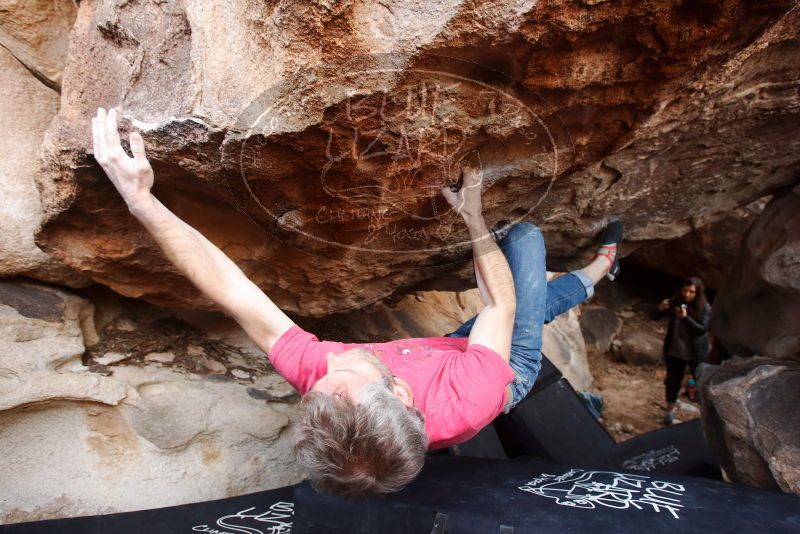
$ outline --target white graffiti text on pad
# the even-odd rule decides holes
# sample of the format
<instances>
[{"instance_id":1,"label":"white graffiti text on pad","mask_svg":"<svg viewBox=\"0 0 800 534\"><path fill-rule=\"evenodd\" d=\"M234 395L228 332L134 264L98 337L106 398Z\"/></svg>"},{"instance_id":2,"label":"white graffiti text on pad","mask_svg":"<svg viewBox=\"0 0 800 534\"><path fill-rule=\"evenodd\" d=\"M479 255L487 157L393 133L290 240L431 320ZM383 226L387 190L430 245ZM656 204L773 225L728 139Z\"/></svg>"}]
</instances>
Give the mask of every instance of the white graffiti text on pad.
<instances>
[{"instance_id":1,"label":"white graffiti text on pad","mask_svg":"<svg viewBox=\"0 0 800 534\"><path fill-rule=\"evenodd\" d=\"M681 452L673 445L670 446L656 450L651 450L633 457L625 461L622 465L622 468L639 471L652 471L657 467L666 465L678 461Z\"/></svg>"},{"instance_id":2,"label":"white graffiti text on pad","mask_svg":"<svg viewBox=\"0 0 800 534\"><path fill-rule=\"evenodd\" d=\"M253 507L228 515L223 516L216 520L215 525L211 526L206 524L193 527L191 531L212 534L290 534L294 512L294 504L287 502L275 502L266 511L260 512Z\"/></svg>"},{"instance_id":3,"label":"white graffiti text on pad","mask_svg":"<svg viewBox=\"0 0 800 534\"><path fill-rule=\"evenodd\" d=\"M580 469L573 469L560 475L542 474L519 488L520 490L552 499L559 505L586 509L609 508L622 510L627 509L662 511L669 512L675 519L679 519L679 513L683 507L681 500L685 492L685 487L680 484L654 480L646 476L603 471L587 471Z\"/></svg>"}]
</instances>

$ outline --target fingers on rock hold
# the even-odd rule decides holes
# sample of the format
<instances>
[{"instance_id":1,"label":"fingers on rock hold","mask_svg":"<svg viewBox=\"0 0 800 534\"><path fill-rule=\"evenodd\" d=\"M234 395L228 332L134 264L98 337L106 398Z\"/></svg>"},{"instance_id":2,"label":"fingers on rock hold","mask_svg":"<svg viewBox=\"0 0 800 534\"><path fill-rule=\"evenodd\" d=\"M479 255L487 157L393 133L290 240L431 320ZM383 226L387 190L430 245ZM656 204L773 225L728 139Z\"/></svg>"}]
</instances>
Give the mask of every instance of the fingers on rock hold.
<instances>
[{"instance_id":1,"label":"fingers on rock hold","mask_svg":"<svg viewBox=\"0 0 800 534\"><path fill-rule=\"evenodd\" d=\"M132 153L134 158L138 160L146 159L144 142L142 136L137 132L135 132L130 135L130 145Z\"/></svg>"}]
</instances>

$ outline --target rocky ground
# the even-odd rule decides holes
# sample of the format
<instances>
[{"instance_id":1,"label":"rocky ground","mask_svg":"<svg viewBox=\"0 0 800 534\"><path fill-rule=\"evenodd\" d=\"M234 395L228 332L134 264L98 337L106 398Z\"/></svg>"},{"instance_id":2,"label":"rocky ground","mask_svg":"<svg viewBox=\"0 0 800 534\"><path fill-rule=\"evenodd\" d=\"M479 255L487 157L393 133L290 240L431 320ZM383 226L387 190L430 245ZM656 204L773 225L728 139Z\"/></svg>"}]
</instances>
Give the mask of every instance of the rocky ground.
<instances>
[{"instance_id":1,"label":"rocky ground","mask_svg":"<svg viewBox=\"0 0 800 534\"><path fill-rule=\"evenodd\" d=\"M618 443L641 434L662 428L664 390L663 381L666 373L661 366L633 366L618 360L611 355L591 351L589 355L590 370L595 379L594 391L602 395L604 402L602 422ZM677 404L676 421L686 421L700 417L699 405L682 395Z\"/></svg>"}]
</instances>

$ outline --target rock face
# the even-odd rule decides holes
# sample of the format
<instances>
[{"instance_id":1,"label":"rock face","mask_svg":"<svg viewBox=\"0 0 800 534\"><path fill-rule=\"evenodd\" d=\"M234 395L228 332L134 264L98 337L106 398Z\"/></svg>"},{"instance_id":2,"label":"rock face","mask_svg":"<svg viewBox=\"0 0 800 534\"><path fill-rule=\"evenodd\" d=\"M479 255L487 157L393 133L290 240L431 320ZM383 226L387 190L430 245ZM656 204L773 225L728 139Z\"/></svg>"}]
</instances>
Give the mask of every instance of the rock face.
<instances>
[{"instance_id":1,"label":"rock face","mask_svg":"<svg viewBox=\"0 0 800 534\"><path fill-rule=\"evenodd\" d=\"M756 355L780 357L800 357L800 186L791 191L775 196L753 224L743 240L737 259L715 301L712 319L712 330L729 353L745 356Z\"/></svg>"},{"instance_id":2,"label":"rock face","mask_svg":"<svg viewBox=\"0 0 800 534\"><path fill-rule=\"evenodd\" d=\"M41 166L41 146L45 130L59 109L59 95L36 79L10 52L0 46L0 104L0 152L3 156L0 160L0 196L3 200L0 211L0 276L25 275L74 287L85 286L92 281L45 254L34 242L34 233L39 230L43 217L40 195L36 187L35 178Z\"/></svg>"},{"instance_id":3,"label":"rock face","mask_svg":"<svg viewBox=\"0 0 800 534\"><path fill-rule=\"evenodd\" d=\"M56 90L60 88L63 69L67 53L68 33L75 19L77 10L77 2L44 0L0 0L0 47L5 48L43 83Z\"/></svg>"},{"instance_id":4,"label":"rock face","mask_svg":"<svg viewBox=\"0 0 800 534\"><path fill-rule=\"evenodd\" d=\"M703 418L706 435L728 477L734 482L769 488L774 488L800 495L800 414L797 407L800 402L800 361L757 357L747 359L739 358L725 362L722 366L702 365L699 372Z\"/></svg>"},{"instance_id":5,"label":"rock face","mask_svg":"<svg viewBox=\"0 0 800 534\"><path fill-rule=\"evenodd\" d=\"M595 349L602 353L608 351L614 338L617 334L622 326L622 322L619 316L615 312L608 308L601 306L586 305L582 307L580 321L580 326L585 343Z\"/></svg>"},{"instance_id":6,"label":"rock face","mask_svg":"<svg viewBox=\"0 0 800 534\"><path fill-rule=\"evenodd\" d=\"M287 428L292 407L284 402L264 402L288 398L277 377L263 369L251 369L246 381L227 376L211 376L194 369L176 335L162 338L162 342L180 350L175 363L150 364L128 344L139 325L120 317L108 323L103 334L96 334L93 307L85 300L59 290L15 281L4 281L0 283L0 448L6 468L0 470L0 519L2 523L140 509L226 497L293 483L300 479L291 451ZM246 357L235 355L224 360L228 367L246 368ZM146 343L156 343L159 338L150 331L138 337ZM110 352L112 340L125 354ZM209 349L218 345L196 335ZM86 339L96 341L84 355ZM209 352L207 358L219 358L219 353Z\"/></svg>"},{"instance_id":7,"label":"rock face","mask_svg":"<svg viewBox=\"0 0 800 534\"><path fill-rule=\"evenodd\" d=\"M650 247L645 246L636 250L628 259L646 267L665 272L678 277L699 276L707 287L717 290L721 287L725 276L734 263L743 237L752 223L763 210L769 199L758 200L746 206L733 210L717 221L696 229L680 238Z\"/></svg>"},{"instance_id":8,"label":"rock face","mask_svg":"<svg viewBox=\"0 0 800 534\"><path fill-rule=\"evenodd\" d=\"M413 337L441 336L454 331L464 322L476 314L483 306L478 289L461 292L447 292L431 291L412 293L391 304L377 304L365 310L327 317L323 320L307 319L302 322L302 326L322 339L352 342L370 342ZM585 346L579 323L580 313L578 309L572 309L544 327L542 351L563 374L576 390L588 390L592 385L593 379L589 370Z\"/></svg>"},{"instance_id":9,"label":"rock face","mask_svg":"<svg viewBox=\"0 0 800 534\"><path fill-rule=\"evenodd\" d=\"M560 371L576 391L589 390L592 386L594 381L589 369L586 349L579 322L580 312L576 307L559 317L551 323L545 326L543 333L543 352Z\"/></svg>"},{"instance_id":10,"label":"rock face","mask_svg":"<svg viewBox=\"0 0 800 534\"><path fill-rule=\"evenodd\" d=\"M788 170L800 160L800 135L796 127L800 14L789 0L760 5L737 2L499 2L491 4L380 2L270 5L212 0L163 1L156 4L87 0L79 5L62 86L62 108L45 141L48 174L39 180L47 223L36 239L40 246L71 267L125 295L168 306L211 308L211 304L171 267L127 210L90 155L90 117L98 106L120 106L125 129L141 129L157 176L154 191L162 202L221 247L283 308L309 317L348 311L415 288L463 289L470 272L465 229L445 208L437 190L453 180L452 165L465 158L482 165L487 183L484 204L489 223L501 218L532 219L546 231L552 268L560 269L586 250L609 215L620 215L632 243L677 237L794 180Z\"/></svg>"},{"instance_id":11,"label":"rock face","mask_svg":"<svg viewBox=\"0 0 800 534\"><path fill-rule=\"evenodd\" d=\"M797 409L800 398L800 244L800 187L775 195L744 236L737 256L714 302L711 329L728 353L749 358L735 358L719 366L704 366L701 371L703 417L706 433L726 472L733 481L763 487L777 488L800 495L800 415Z\"/></svg>"},{"instance_id":12,"label":"rock face","mask_svg":"<svg viewBox=\"0 0 800 534\"><path fill-rule=\"evenodd\" d=\"M91 291L91 281L143 302L190 309L144 320L135 301L87 300L51 287L14 280L0 282L0 450L9 468L1 471L0 523L109 512L211 499L293 483L299 479L286 432L296 395L234 326L197 310L214 308L167 260L126 208L91 156L90 118L98 106L121 108L123 134L141 130L156 174L155 196L216 244L283 308L301 317L320 336L354 341L444 334L479 310L478 293L433 291L465 288L472 283L466 231L438 194L463 159L483 167L486 220L532 220L546 231L551 269L578 263L610 215L626 222L627 250L698 231L689 248L708 245L705 226L737 208L800 182L791 170L799 164L800 13L793 0L622 2L547 0L481 2L230 2L226 0L161 0L157 2L0 0L0 149L6 156L0 162L0 277L20 275ZM752 359L708 371L704 394L707 429L734 480L798 492L797 361ZM798 191L777 196L749 232L736 267L717 300L714 330L732 352L786 357L798 354ZM545 328L544 350L577 390L592 385L576 310ZM661 340L597 318L591 344L600 349L623 331L620 350L632 360L660 359ZM729 255L731 240L709 244Z\"/></svg>"},{"instance_id":13,"label":"rock face","mask_svg":"<svg viewBox=\"0 0 800 534\"><path fill-rule=\"evenodd\" d=\"M650 331L635 330L629 331L617 342L613 345L612 349L622 360L631 365L654 365L660 363L663 358L663 339L656 337Z\"/></svg>"}]
</instances>

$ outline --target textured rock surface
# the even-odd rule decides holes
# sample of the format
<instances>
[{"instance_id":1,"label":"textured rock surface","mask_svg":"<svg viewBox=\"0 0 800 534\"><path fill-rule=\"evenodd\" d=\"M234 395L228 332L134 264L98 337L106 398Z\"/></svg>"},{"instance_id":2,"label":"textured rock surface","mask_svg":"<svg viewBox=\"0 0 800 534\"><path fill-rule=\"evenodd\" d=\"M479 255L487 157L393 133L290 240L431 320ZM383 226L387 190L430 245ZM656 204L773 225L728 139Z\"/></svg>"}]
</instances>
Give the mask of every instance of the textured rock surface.
<instances>
[{"instance_id":1,"label":"textured rock surface","mask_svg":"<svg viewBox=\"0 0 800 534\"><path fill-rule=\"evenodd\" d=\"M203 342L210 357L221 359L222 346L184 328L182 335L155 335L153 328L135 334L146 327L121 316L109 320L108 309L100 317L106 325L97 336L92 305L85 300L52 288L14 281L0 283L0 448L6 468L0 469L0 519L2 523L140 509L220 498L294 483L300 478L291 453L287 428L292 407L284 402L264 402L291 398L285 382L263 368L254 365L244 352L226 348L224 362L229 368L248 368L253 379L244 380L200 374L180 341ZM158 342L174 346L179 355L175 364L145 364L136 348ZM106 366L93 364L93 358L101 359L110 344L130 349L130 358ZM84 339L96 339L86 354Z\"/></svg>"},{"instance_id":2,"label":"textured rock surface","mask_svg":"<svg viewBox=\"0 0 800 534\"><path fill-rule=\"evenodd\" d=\"M800 495L800 414L797 407L800 402L800 360L757 358L727 360L722 366L702 365L699 372L703 418L706 435L728 477L734 482L769 488L774 488Z\"/></svg>"},{"instance_id":3,"label":"textured rock surface","mask_svg":"<svg viewBox=\"0 0 800 534\"><path fill-rule=\"evenodd\" d=\"M608 351L614 338L622 326L622 322L619 316L613 311L602 306L589 306L582 307L580 319L580 326L585 343L602 352Z\"/></svg>"},{"instance_id":4,"label":"textured rock surface","mask_svg":"<svg viewBox=\"0 0 800 534\"><path fill-rule=\"evenodd\" d=\"M157 175L156 196L220 246L284 309L308 316L345 311L425 285L439 289L463 288L469 272L464 232L435 195L452 163L462 158L480 159L490 185L484 199L488 220L526 216L546 229L552 268L560 268L588 246L608 215L621 215L632 243L677 237L794 179L788 171L800 158L797 87L800 16L789 0L756 5L737 2L498 2L491 4L379 2L306 5L197 0L136 3L81 1L64 76L62 111L49 131L46 145L50 175L40 181L48 223L37 239L45 249L83 273L121 293L174 307L211 307L166 261L126 210L89 155L89 119L97 106L117 106L143 130Z\"/></svg>"},{"instance_id":5,"label":"textured rock surface","mask_svg":"<svg viewBox=\"0 0 800 534\"><path fill-rule=\"evenodd\" d=\"M62 81L62 73L67 53L68 33L75 19L77 11L76 2L71 1L35 0L0 0L0 47L5 48L31 71L40 81L55 89L59 89Z\"/></svg>"},{"instance_id":6,"label":"textured rock surface","mask_svg":"<svg viewBox=\"0 0 800 534\"><path fill-rule=\"evenodd\" d=\"M800 357L800 186L791 191L776 195L753 224L743 240L738 256L715 301L712 319L712 330L729 352L744 356L755 355L785 357Z\"/></svg>"},{"instance_id":7,"label":"textured rock surface","mask_svg":"<svg viewBox=\"0 0 800 534\"><path fill-rule=\"evenodd\" d=\"M663 340L653 335L651 332L642 330L627 330L624 336L617 342L612 347L615 353L627 363L631 365L653 365L661 362L663 353L662 348L663 344Z\"/></svg>"},{"instance_id":8,"label":"textured rock surface","mask_svg":"<svg viewBox=\"0 0 800 534\"><path fill-rule=\"evenodd\" d=\"M124 384L88 373L74 373L69 370L82 368L81 357L85 348L81 325L89 329L93 313L92 306L82 299L56 290L16 281L0 281L0 319L2 338L0 353L0 385L0 409L5 410L65 398L99 402L111 405L116 404L125 396Z\"/></svg>"},{"instance_id":9,"label":"textured rock surface","mask_svg":"<svg viewBox=\"0 0 800 534\"><path fill-rule=\"evenodd\" d=\"M736 259L741 241L750 226L769 200L768 198L758 200L746 206L733 210L717 221L692 231L684 236L658 245L649 247L645 246L636 250L628 259L646 267L665 272L678 277L699 276L708 288L719 289L722 285L724 278Z\"/></svg>"},{"instance_id":10,"label":"textured rock surface","mask_svg":"<svg viewBox=\"0 0 800 534\"><path fill-rule=\"evenodd\" d=\"M56 282L75 287L92 282L44 253L34 242L34 233L39 230L43 217L40 195L36 187L35 177L41 166L41 146L45 130L59 109L59 97L57 93L42 84L9 52L0 45L0 118L0 152L3 156L0 160L0 218L0 276L24 274L47 281Z\"/></svg>"},{"instance_id":11,"label":"textured rock surface","mask_svg":"<svg viewBox=\"0 0 800 534\"><path fill-rule=\"evenodd\" d=\"M581 332L579 319L580 313L578 309L573 308L568 313L564 314L551 323L545 326L543 333L543 346L542 351L561 372L574 388L579 391L591 389L594 381L588 366L586 347Z\"/></svg>"},{"instance_id":12,"label":"textured rock surface","mask_svg":"<svg viewBox=\"0 0 800 534\"><path fill-rule=\"evenodd\" d=\"M378 304L366 310L331 316L321 320L308 319L301 325L322 339L333 339L341 341L364 342L413 337L442 336L457 329L462 323L473 316L483 307L479 293L476 289L462 292L450 292L428 291L409 294L390 305ZM576 390L590 389L593 381L588 365L585 345L580 329L578 309L574 309L544 327L542 351L561 371Z\"/></svg>"}]
</instances>

